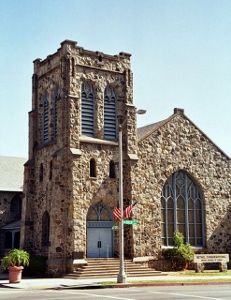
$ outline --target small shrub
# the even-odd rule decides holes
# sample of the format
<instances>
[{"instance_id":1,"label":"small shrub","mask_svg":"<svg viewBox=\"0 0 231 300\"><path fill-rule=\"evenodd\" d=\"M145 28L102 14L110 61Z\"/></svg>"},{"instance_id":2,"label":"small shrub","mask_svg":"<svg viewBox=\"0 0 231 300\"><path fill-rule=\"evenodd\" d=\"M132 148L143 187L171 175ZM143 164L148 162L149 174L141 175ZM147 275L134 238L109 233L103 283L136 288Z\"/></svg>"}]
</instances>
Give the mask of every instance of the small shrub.
<instances>
[{"instance_id":1,"label":"small shrub","mask_svg":"<svg viewBox=\"0 0 231 300\"><path fill-rule=\"evenodd\" d=\"M5 256L3 257L2 262L2 268L4 269L8 269L9 267L16 266L25 266L29 265L29 263L30 257L28 252L22 249L13 249L9 251L9 253Z\"/></svg>"},{"instance_id":2,"label":"small shrub","mask_svg":"<svg viewBox=\"0 0 231 300\"><path fill-rule=\"evenodd\" d=\"M174 234L173 241L173 248L166 249L163 254L166 259L171 261L173 271L174 270L179 270L186 269L188 268L188 264L193 260L194 252L190 244L186 243L184 243L184 238L183 234L179 232L175 232Z\"/></svg>"}]
</instances>

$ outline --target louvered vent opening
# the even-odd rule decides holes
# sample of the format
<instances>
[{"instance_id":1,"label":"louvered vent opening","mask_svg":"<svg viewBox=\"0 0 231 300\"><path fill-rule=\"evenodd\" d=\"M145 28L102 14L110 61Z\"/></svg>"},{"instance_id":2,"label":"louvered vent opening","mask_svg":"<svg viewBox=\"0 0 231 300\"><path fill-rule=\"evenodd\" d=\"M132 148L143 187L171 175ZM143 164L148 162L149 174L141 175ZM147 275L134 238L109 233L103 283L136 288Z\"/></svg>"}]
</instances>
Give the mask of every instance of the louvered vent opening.
<instances>
[{"instance_id":1,"label":"louvered vent opening","mask_svg":"<svg viewBox=\"0 0 231 300\"><path fill-rule=\"evenodd\" d=\"M110 97L111 96L106 95L104 99L104 138L107 139L111 140L115 140L117 136L116 129L116 111L115 102L116 104L115 98L114 96Z\"/></svg>"},{"instance_id":2,"label":"louvered vent opening","mask_svg":"<svg viewBox=\"0 0 231 300\"><path fill-rule=\"evenodd\" d=\"M92 93L91 93L87 96L85 92L83 92L82 95L82 134L89 136L94 136L94 98Z\"/></svg>"},{"instance_id":3,"label":"louvered vent opening","mask_svg":"<svg viewBox=\"0 0 231 300\"><path fill-rule=\"evenodd\" d=\"M49 107L48 103L47 98L44 99L44 103L43 120L43 141L44 143L48 142L49 136L48 130L49 122Z\"/></svg>"}]
</instances>

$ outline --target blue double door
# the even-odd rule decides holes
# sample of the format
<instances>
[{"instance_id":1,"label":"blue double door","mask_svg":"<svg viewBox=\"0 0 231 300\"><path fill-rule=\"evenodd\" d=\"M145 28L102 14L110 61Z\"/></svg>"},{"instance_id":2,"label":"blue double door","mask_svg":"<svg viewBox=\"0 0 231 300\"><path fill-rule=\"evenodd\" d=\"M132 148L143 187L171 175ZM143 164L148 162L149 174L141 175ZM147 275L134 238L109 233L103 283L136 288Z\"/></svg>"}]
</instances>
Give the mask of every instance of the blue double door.
<instances>
[{"instance_id":1,"label":"blue double door","mask_svg":"<svg viewBox=\"0 0 231 300\"><path fill-rule=\"evenodd\" d=\"M112 257L113 251L113 239L111 226L110 228L91 227L87 227L87 257L90 258L108 258Z\"/></svg>"}]
</instances>

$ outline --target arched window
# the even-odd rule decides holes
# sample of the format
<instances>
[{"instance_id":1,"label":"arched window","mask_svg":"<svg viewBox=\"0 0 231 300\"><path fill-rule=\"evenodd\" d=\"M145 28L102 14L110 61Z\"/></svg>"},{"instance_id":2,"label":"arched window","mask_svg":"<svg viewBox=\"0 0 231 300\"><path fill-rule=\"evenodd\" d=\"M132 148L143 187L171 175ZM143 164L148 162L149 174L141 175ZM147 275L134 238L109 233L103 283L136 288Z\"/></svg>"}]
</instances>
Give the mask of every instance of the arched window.
<instances>
[{"instance_id":1,"label":"arched window","mask_svg":"<svg viewBox=\"0 0 231 300\"><path fill-rule=\"evenodd\" d=\"M112 221L112 213L110 209L102 203L100 202L90 207L88 211L87 217L87 221Z\"/></svg>"},{"instance_id":2,"label":"arched window","mask_svg":"<svg viewBox=\"0 0 231 300\"><path fill-rule=\"evenodd\" d=\"M168 246L173 245L173 236L175 231L179 231L184 235L186 242L187 242L194 246L203 246L204 244L203 197L200 188L187 174L187 173L181 170L176 172L169 178L165 184L162 192L161 203L162 238L163 245Z\"/></svg>"},{"instance_id":3,"label":"arched window","mask_svg":"<svg viewBox=\"0 0 231 300\"><path fill-rule=\"evenodd\" d=\"M10 205L10 210L12 217L16 220L22 219L21 218L22 202L21 197L19 195L15 195L12 199Z\"/></svg>"},{"instance_id":4,"label":"arched window","mask_svg":"<svg viewBox=\"0 0 231 300\"><path fill-rule=\"evenodd\" d=\"M47 143L49 140L49 108L48 95L46 91L42 98L43 100L43 143Z\"/></svg>"},{"instance_id":5,"label":"arched window","mask_svg":"<svg viewBox=\"0 0 231 300\"><path fill-rule=\"evenodd\" d=\"M115 140L117 136L116 131L116 96L114 90L109 86L107 86L104 93L104 138L110 140Z\"/></svg>"},{"instance_id":6,"label":"arched window","mask_svg":"<svg viewBox=\"0 0 231 300\"><path fill-rule=\"evenodd\" d=\"M82 109L81 113L82 123L81 121L82 127L82 133L83 135L92 136L90 137L94 136L94 97L93 88L91 84L87 82L86 82L82 84L82 91L81 96L82 104L81 109Z\"/></svg>"},{"instance_id":7,"label":"arched window","mask_svg":"<svg viewBox=\"0 0 231 300\"><path fill-rule=\"evenodd\" d=\"M110 161L109 166L109 177L112 178L116 178L115 168L115 164L114 161Z\"/></svg>"},{"instance_id":8,"label":"arched window","mask_svg":"<svg viewBox=\"0 0 231 300\"><path fill-rule=\"evenodd\" d=\"M50 217L48 212L46 211L45 211L42 217L42 246L49 246L49 241L50 225Z\"/></svg>"},{"instance_id":9,"label":"arched window","mask_svg":"<svg viewBox=\"0 0 231 300\"><path fill-rule=\"evenodd\" d=\"M59 95L59 90L57 86L55 86L52 92L52 99L51 97L52 104L52 138L55 139L56 139L57 135L57 103Z\"/></svg>"},{"instance_id":10,"label":"arched window","mask_svg":"<svg viewBox=\"0 0 231 300\"><path fill-rule=\"evenodd\" d=\"M96 177L96 164L95 159L92 158L90 161L90 177Z\"/></svg>"},{"instance_id":11,"label":"arched window","mask_svg":"<svg viewBox=\"0 0 231 300\"><path fill-rule=\"evenodd\" d=\"M42 182L43 180L43 172L44 172L43 168L43 164L41 162L39 172L39 181Z\"/></svg>"}]
</instances>

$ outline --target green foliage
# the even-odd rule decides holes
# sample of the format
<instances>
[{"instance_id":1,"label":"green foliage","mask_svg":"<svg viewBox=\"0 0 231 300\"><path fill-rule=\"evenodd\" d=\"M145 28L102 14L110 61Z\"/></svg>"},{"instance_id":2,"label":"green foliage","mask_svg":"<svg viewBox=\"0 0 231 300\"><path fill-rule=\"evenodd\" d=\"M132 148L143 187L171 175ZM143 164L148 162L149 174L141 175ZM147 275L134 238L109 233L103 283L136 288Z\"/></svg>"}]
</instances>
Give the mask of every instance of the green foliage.
<instances>
[{"instance_id":1,"label":"green foliage","mask_svg":"<svg viewBox=\"0 0 231 300\"><path fill-rule=\"evenodd\" d=\"M175 232L174 234L173 241L174 246L175 247L164 250L164 256L166 259L171 261L172 265L172 269L177 270L187 269L189 262L193 261L194 252L190 244L186 243L184 243L184 238L183 234L179 232Z\"/></svg>"},{"instance_id":2,"label":"green foliage","mask_svg":"<svg viewBox=\"0 0 231 300\"><path fill-rule=\"evenodd\" d=\"M184 238L183 234L177 231L174 233L173 240L174 247L180 248L179 247L184 244Z\"/></svg>"},{"instance_id":3,"label":"green foliage","mask_svg":"<svg viewBox=\"0 0 231 300\"><path fill-rule=\"evenodd\" d=\"M25 266L29 265L29 261L30 257L28 252L24 250L20 249L13 249L9 251L8 255L4 256L2 260L2 268L5 269L9 268L11 266Z\"/></svg>"}]
</instances>

